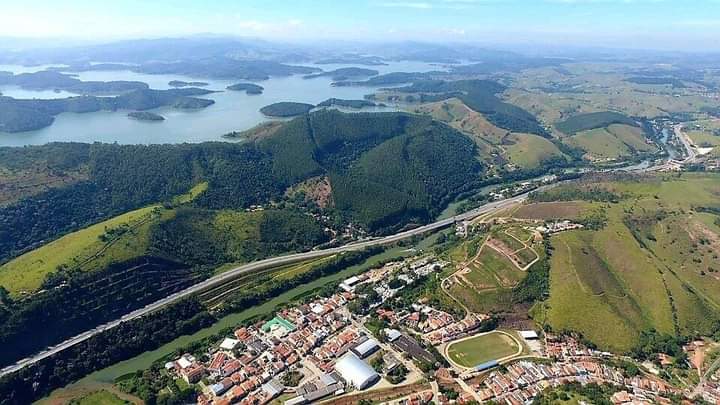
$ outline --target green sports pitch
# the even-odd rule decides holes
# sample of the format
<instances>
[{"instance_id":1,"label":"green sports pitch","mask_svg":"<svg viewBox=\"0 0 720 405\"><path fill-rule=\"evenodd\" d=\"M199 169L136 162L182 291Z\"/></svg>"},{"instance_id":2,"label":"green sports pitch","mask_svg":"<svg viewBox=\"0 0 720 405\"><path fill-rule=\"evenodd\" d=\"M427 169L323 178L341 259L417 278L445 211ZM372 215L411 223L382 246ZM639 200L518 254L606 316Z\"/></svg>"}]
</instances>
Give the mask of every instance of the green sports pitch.
<instances>
[{"instance_id":1,"label":"green sports pitch","mask_svg":"<svg viewBox=\"0 0 720 405\"><path fill-rule=\"evenodd\" d=\"M471 368L492 360L498 360L517 353L520 348L514 338L505 333L497 331L458 341L450 344L447 349L447 355L451 361L462 367Z\"/></svg>"}]
</instances>

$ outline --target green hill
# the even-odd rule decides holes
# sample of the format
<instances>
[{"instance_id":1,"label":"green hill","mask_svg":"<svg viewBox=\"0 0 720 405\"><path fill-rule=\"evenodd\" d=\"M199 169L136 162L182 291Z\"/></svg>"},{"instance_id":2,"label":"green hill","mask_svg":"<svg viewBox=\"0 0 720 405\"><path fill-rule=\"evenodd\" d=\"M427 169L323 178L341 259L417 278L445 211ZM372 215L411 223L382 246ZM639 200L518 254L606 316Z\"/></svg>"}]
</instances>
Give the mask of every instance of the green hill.
<instances>
[{"instance_id":1,"label":"green hill","mask_svg":"<svg viewBox=\"0 0 720 405\"><path fill-rule=\"evenodd\" d=\"M277 175L296 181L323 173L329 175L336 207L346 215L365 225L372 231L414 220L426 221L438 213L455 195L474 186L483 167L476 159L477 150L474 143L456 130L425 117L396 113L365 113L345 114L330 110L323 110L292 121L269 138L260 141L260 145L274 156L274 170Z\"/></svg>"},{"instance_id":2,"label":"green hill","mask_svg":"<svg viewBox=\"0 0 720 405\"><path fill-rule=\"evenodd\" d=\"M556 331L566 330L578 332L601 348L621 352L628 352L639 344L640 332L653 330L672 336L710 336L720 331L720 281L713 275L718 271L717 256L720 251L720 219L713 207L718 207L715 192L720 181L720 176L712 174L692 175L681 176L656 176L634 179L602 180L570 186L563 194L568 195L570 189L588 190L597 195L597 190L605 190L622 197L617 203L605 204L606 225L599 229L567 232L551 237L552 253L550 279L550 297L547 303L546 323ZM580 198L584 193L575 193Z\"/></svg>"},{"instance_id":3,"label":"green hill","mask_svg":"<svg viewBox=\"0 0 720 405\"><path fill-rule=\"evenodd\" d=\"M564 121L555 124L555 127L562 132L571 135L583 131L607 127L612 124L623 124L633 126L637 126L637 123L632 119L623 114L607 111L605 112L600 112L588 113L576 115Z\"/></svg>"}]
</instances>

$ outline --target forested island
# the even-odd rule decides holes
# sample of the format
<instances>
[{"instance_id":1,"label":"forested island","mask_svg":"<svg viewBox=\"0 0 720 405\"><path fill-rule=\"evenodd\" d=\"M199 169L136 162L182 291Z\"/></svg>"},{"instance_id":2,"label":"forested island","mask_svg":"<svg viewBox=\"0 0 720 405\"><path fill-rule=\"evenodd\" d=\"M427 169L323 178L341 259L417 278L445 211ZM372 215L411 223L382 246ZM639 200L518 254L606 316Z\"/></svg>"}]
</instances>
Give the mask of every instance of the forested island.
<instances>
[{"instance_id":1,"label":"forested island","mask_svg":"<svg viewBox=\"0 0 720 405\"><path fill-rule=\"evenodd\" d=\"M186 87L204 87L209 85L209 83L205 82L197 81L189 82L177 80L172 80L167 84L171 87L179 88Z\"/></svg>"},{"instance_id":2,"label":"forested island","mask_svg":"<svg viewBox=\"0 0 720 405\"><path fill-rule=\"evenodd\" d=\"M261 94L265 89L261 86L256 84L250 83L238 83L226 87L227 90L238 91L245 91L249 95L254 95Z\"/></svg>"},{"instance_id":3,"label":"forested island","mask_svg":"<svg viewBox=\"0 0 720 405\"><path fill-rule=\"evenodd\" d=\"M341 81L361 78L365 78L378 75L379 71L375 70L362 68L352 67L346 68L341 68L326 72L323 72L304 76L303 79L312 79L320 77L331 77L333 81Z\"/></svg>"},{"instance_id":4,"label":"forested island","mask_svg":"<svg viewBox=\"0 0 720 405\"><path fill-rule=\"evenodd\" d=\"M137 72L151 74L174 74L195 77L204 77L222 79L257 80L266 80L271 76L288 76L294 74L310 74L320 71L320 69L311 67L289 65L271 61L255 60L239 60L223 57L204 60L191 60L175 62L155 62L143 64L132 69Z\"/></svg>"},{"instance_id":5,"label":"forested island","mask_svg":"<svg viewBox=\"0 0 720 405\"><path fill-rule=\"evenodd\" d=\"M134 119L141 121L164 121L165 119L164 117L158 114L146 111L136 111L128 113L128 117Z\"/></svg>"},{"instance_id":6,"label":"forested island","mask_svg":"<svg viewBox=\"0 0 720 405\"><path fill-rule=\"evenodd\" d=\"M307 113L315 107L314 105L305 103L289 102L277 102L279 103L274 103L261 108L259 112L269 117L291 117L301 115Z\"/></svg>"},{"instance_id":7,"label":"forested island","mask_svg":"<svg viewBox=\"0 0 720 405\"><path fill-rule=\"evenodd\" d=\"M30 73L23 73L15 75L9 72L0 72L0 85L14 85L25 89L34 90L61 90L76 94L91 95L113 95L125 93L138 90L145 90L150 87L145 83L136 81L110 81L106 82L98 81L82 81L70 75L48 70Z\"/></svg>"},{"instance_id":8,"label":"forested island","mask_svg":"<svg viewBox=\"0 0 720 405\"><path fill-rule=\"evenodd\" d=\"M113 97L82 96L59 99L42 99L22 100L9 97L0 97L0 132L21 132L34 130L46 127L52 124L55 116L63 112L73 112L80 113L101 111L132 110L142 111L165 106L182 109L189 109L204 108L213 104L213 100L193 97L214 93L210 90L195 88L186 88L184 89L154 90L150 89L138 90Z\"/></svg>"},{"instance_id":9,"label":"forested island","mask_svg":"<svg viewBox=\"0 0 720 405\"><path fill-rule=\"evenodd\" d=\"M374 56L346 55L347 56L334 57L322 59L314 62L319 65L328 64L351 64L371 66L385 66L387 65L382 58Z\"/></svg>"}]
</instances>

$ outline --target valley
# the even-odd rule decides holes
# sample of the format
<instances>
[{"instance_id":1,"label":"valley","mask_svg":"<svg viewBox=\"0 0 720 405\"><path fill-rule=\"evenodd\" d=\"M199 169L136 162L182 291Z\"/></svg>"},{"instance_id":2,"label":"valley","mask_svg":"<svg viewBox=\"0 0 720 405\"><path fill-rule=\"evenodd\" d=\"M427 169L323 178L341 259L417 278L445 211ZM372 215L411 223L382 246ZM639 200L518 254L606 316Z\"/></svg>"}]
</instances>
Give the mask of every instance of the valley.
<instances>
[{"instance_id":1,"label":"valley","mask_svg":"<svg viewBox=\"0 0 720 405\"><path fill-rule=\"evenodd\" d=\"M0 404L85 402L178 403L280 403L284 401L344 403L406 401L529 403L551 398L637 398L660 402L720 397L714 360L720 336L718 259L720 238L716 79L712 58L691 64L675 54L552 57L452 45L408 44L368 53L276 45L253 46L209 37L78 48L62 56L39 50L31 56L37 68L23 66L22 52L0 56L9 72L0 76L0 279Z\"/></svg>"}]
</instances>

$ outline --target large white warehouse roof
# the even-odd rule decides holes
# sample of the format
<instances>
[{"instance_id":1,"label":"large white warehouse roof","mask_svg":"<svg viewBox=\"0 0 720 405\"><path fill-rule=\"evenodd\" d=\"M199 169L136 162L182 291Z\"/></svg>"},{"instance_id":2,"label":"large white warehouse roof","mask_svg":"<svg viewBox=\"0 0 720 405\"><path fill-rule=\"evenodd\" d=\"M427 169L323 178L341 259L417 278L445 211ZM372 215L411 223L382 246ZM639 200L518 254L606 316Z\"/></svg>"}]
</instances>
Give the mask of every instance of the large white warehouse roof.
<instances>
[{"instance_id":1,"label":"large white warehouse roof","mask_svg":"<svg viewBox=\"0 0 720 405\"><path fill-rule=\"evenodd\" d=\"M349 351L348 353L338 360L335 366L335 370L341 375L343 379L356 388L361 390L371 385L379 379L379 375L365 362Z\"/></svg>"}]
</instances>

